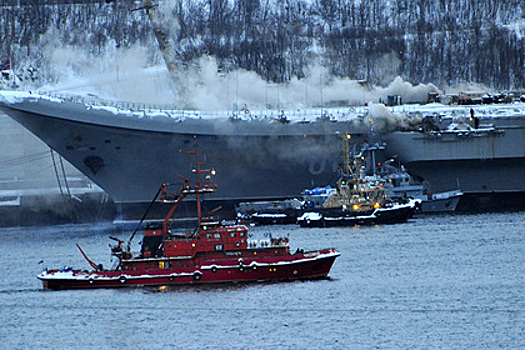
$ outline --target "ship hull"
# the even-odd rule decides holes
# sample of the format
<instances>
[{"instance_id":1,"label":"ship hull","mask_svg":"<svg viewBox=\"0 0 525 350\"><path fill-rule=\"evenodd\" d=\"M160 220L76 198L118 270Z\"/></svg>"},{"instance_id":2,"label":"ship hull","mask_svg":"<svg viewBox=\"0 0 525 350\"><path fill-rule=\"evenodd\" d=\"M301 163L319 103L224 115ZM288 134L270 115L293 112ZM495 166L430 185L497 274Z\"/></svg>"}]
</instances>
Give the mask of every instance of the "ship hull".
<instances>
[{"instance_id":1,"label":"ship hull","mask_svg":"<svg viewBox=\"0 0 525 350\"><path fill-rule=\"evenodd\" d=\"M161 183L181 184L182 180L177 175L189 176L193 167L191 159L181 152L191 148L193 138L197 136L199 152L208 165L216 171L215 180L221 189L210 199L215 206L224 204L234 212L233 205L241 201L281 199L298 196L305 187L329 184L337 167L339 152L339 134L352 132L356 141L363 138L352 123L337 123L326 121L294 124L266 121L203 120L193 119L176 121L153 118L118 117L109 112L99 113L80 109L77 104L57 106L50 102L37 100L33 106L29 102L3 109L7 114L36 135L110 195L124 219L140 218L144 208L152 199ZM85 117L91 112L94 118Z\"/></svg>"},{"instance_id":2,"label":"ship hull","mask_svg":"<svg viewBox=\"0 0 525 350\"><path fill-rule=\"evenodd\" d=\"M205 118L196 111L177 111L176 117L169 111L136 111L132 113L106 107L102 108L77 102L21 93L14 102L0 96L0 107L10 116L36 135L110 195L116 205L118 220L139 219L157 191L160 183L180 183L177 173L188 177L192 168L191 160L181 152L190 149L193 136L198 138L199 151L203 158L216 172L215 181L221 188L211 199L208 205L224 205L223 215L232 219L235 204L244 201L278 200L299 196L304 189L328 184L333 180L339 161L340 146L339 134L351 133L353 142L360 142L370 130L363 130L363 126L343 113L325 119L323 110L319 110L319 118L302 122L260 118L248 110L251 119L232 118L227 115ZM523 204L525 165L523 141L525 137L524 116L502 118L508 125L502 126L501 131L483 136L469 135L447 135L431 138L416 132L394 132L385 136L388 156L396 156L412 175L424 181L433 193L460 189L465 195L457 207L469 206L470 198L484 198L493 194L507 196L509 203ZM490 122L500 123L499 118L492 118Z\"/></svg>"},{"instance_id":3,"label":"ship hull","mask_svg":"<svg viewBox=\"0 0 525 350\"><path fill-rule=\"evenodd\" d=\"M397 158L405 167L410 174L425 183L431 193L459 190L464 193L456 207L459 211L506 209L525 209L525 184L523 180L525 176L525 159L524 154L525 126L525 118L515 118L506 120L507 124L496 128L496 132L488 132L484 134L441 134L427 135L417 132L393 132L386 136L387 147L386 151L388 156Z\"/></svg>"},{"instance_id":4,"label":"ship hull","mask_svg":"<svg viewBox=\"0 0 525 350\"><path fill-rule=\"evenodd\" d=\"M333 249L294 254L283 257L274 257L270 259L262 259L246 260L246 265L239 265L236 260L228 262L219 262L215 261L190 268L153 269L149 270L109 271L46 271L37 277L42 281L44 289L60 290L65 289L79 289L112 288L158 286L214 284L221 283L240 283L263 281L280 281L304 279L317 279L326 278L335 260L340 254Z\"/></svg>"}]
</instances>

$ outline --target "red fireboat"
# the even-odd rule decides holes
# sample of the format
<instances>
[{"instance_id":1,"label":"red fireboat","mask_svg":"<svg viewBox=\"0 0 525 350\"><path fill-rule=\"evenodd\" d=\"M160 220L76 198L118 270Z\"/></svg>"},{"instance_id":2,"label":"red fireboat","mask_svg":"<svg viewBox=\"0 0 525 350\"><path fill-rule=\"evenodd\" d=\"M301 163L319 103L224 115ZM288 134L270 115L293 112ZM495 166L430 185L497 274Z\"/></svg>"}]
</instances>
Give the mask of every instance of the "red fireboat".
<instances>
[{"instance_id":1,"label":"red fireboat","mask_svg":"<svg viewBox=\"0 0 525 350\"><path fill-rule=\"evenodd\" d=\"M207 174L204 182L200 182L200 175L211 171L199 169L204 163L198 161L196 138L194 151L184 153L194 155L196 167L193 171L196 180L193 186L187 178L178 175L185 180L178 194L174 195L167 194L167 185L162 185L155 199L160 196L160 202L173 205L162 223L146 226L140 253L136 254L131 253L130 244L137 230L131 236L126 246L122 240L110 236L118 243L110 248L113 256L118 259L115 269L105 270L88 258L81 248L77 245L81 252L93 269L89 270L75 270L70 268L46 270L36 277L42 281L44 289L58 290L63 289L109 288L135 286L153 286L261 281L276 281L326 278L335 260L341 254L333 248L305 252L301 250L290 254L288 238L272 238L256 241L248 240L248 228L243 224L229 225L224 224L216 217L201 215L201 195L215 193L217 186L211 183L211 176ZM197 226L193 231L176 233L172 232L172 216L179 205L186 196L196 196L197 216Z\"/></svg>"}]
</instances>

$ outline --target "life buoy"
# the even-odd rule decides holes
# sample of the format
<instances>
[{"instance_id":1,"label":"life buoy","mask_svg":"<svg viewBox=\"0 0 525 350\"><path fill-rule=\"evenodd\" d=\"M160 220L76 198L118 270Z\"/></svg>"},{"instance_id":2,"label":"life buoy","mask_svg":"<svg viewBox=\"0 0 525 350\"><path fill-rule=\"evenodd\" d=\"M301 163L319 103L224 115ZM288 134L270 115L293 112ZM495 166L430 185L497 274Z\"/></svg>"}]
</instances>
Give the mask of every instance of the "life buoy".
<instances>
[{"instance_id":1,"label":"life buoy","mask_svg":"<svg viewBox=\"0 0 525 350\"><path fill-rule=\"evenodd\" d=\"M198 280L197 281L201 279L202 277L202 273L198 272L195 272L193 275L194 280Z\"/></svg>"},{"instance_id":2,"label":"life buoy","mask_svg":"<svg viewBox=\"0 0 525 350\"><path fill-rule=\"evenodd\" d=\"M257 270L257 265L252 265L252 269L255 270Z\"/></svg>"},{"instance_id":3,"label":"life buoy","mask_svg":"<svg viewBox=\"0 0 525 350\"><path fill-rule=\"evenodd\" d=\"M217 268L216 266L212 266L211 271L212 273L216 273L218 269Z\"/></svg>"},{"instance_id":4,"label":"life buoy","mask_svg":"<svg viewBox=\"0 0 525 350\"><path fill-rule=\"evenodd\" d=\"M88 282L90 283L88 284L94 284L94 279L93 278L89 278Z\"/></svg>"},{"instance_id":5,"label":"life buoy","mask_svg":"<svg viewBox=\"0 0 525 350\"><path fill-rule=\"evenodd\" d=\"M119 279L120 283L122 284L126 283L127 280L125 276L120 276Z\"/></svg>"},{"instance_id":6,"label":"life buoy","mask_svg":"<svg viewBox=\"0 0 525 350\"><path fill-rule=\"evenodd\" d=\"M245 109L245 111L244 111L246 115L250 114L250 110L249 109Z\"/></svg>"}]
</instances>

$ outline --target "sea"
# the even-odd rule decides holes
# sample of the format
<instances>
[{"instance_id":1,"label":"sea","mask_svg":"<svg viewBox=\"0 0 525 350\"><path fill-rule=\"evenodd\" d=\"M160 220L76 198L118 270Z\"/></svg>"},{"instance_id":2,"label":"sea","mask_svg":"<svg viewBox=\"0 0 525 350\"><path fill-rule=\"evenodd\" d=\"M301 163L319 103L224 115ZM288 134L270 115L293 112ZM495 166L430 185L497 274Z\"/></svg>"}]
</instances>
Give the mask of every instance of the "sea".
<instances>
[{"instance_id":1,"label":"sea","mask_svg":"<svg viewBox=\"0 0 525 350\"><path fill-rule=\"evenodd\" d=\"M90 268L74 244L79 244L91 259L108 267L112 264L109 252L110 235L127 240L133 230L117 228L109 224L1 228L0 236L0 349L414 349L525 349L525 212L465 215L443 215L415 217L405 224L336 228L302 228L293 225L252 227L250 236L255 239L288 236L292 250L336 247L342 255L336 259L328 280L198 286L60 291L45 291L36 277L43 269L63 267ZM134 239L131 249L138 249L140 239Z\"/></svg>"}]
</instances>

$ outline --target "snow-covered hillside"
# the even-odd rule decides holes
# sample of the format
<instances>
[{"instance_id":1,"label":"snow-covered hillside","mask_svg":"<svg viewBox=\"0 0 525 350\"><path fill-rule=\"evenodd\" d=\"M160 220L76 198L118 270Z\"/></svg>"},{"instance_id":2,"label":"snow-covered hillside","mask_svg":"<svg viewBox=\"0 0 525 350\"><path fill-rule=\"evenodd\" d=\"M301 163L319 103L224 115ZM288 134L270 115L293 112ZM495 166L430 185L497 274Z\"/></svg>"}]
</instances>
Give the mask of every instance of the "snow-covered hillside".
<instances>
[{"instance_id":1,"label":"snow-covered hillside","mask_svg":"<svg viewBox=\"0 0 525 350\"><path fill-rule=\"evenodd\" d=\"M191 67L201 62L203 57L213 57L219 71L226 73L240 69L244 72L255 72L265 81L280 83L311 77L314 67L320 67L328 72L328 77L316 77L321 80L346 79L365 80L370 84L386 86L398 76L412 84L432 83L444 89L464 84L479 83L493 89L515 89L525 87L525 0L491 0L190 0L158 0L163 6L165 18L178 18L180 25L173 40L177 45L174 54L184 67ZM108 4L101 0L3 0L0 9L0 60L10 60L18 75L35 87L57 83L62 72L57 72L57 62L66 62L60 69L78 69L89 65L91 57L110 57L95 63L111 65L119 52L135 47L144 48L142 65L160 65L163 61L148 18L143 11L129 11L141 5L137 1L123 0ZM134 67L113 67L116 75ZM63 48L75 48L74 54Z\"/></svg>"}]
</instances>

